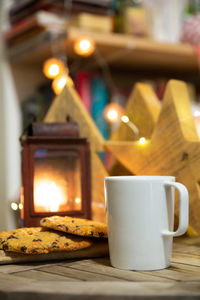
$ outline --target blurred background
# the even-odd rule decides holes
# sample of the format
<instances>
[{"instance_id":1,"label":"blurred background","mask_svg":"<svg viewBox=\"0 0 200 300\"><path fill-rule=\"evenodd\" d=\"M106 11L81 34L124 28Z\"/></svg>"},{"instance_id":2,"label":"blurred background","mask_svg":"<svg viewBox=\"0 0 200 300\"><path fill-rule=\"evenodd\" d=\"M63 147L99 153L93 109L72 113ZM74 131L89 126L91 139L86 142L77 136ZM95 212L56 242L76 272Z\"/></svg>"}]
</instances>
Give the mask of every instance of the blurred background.
<instances>
[{"instance_id":1,"label":"blurred background","mask_svg":"<svg viewBox=\"0 0 200 300\"><path fill-rule=\"evenodd\" d=\"M188 85L192 110L198 127L200 115L200 77L199 73L200 59L200 0L103 0L99 1L94 0L2 0L0 3L0 24L1 28L0 45L0 202L1 206L0 215L0 230L10 229L16 227L16 221L20 212L19 202L21 179L21 163L19 138L25 128L33 121L42 121L55 96L61 92L65 85L74 86L89 113L92 117L104 138L108 140L113 131L119 123L129 96L133 87L136 82L146 82L152 86L161 102L167 81L172 78L186 81Z\"/></svg>"}]
</instances>

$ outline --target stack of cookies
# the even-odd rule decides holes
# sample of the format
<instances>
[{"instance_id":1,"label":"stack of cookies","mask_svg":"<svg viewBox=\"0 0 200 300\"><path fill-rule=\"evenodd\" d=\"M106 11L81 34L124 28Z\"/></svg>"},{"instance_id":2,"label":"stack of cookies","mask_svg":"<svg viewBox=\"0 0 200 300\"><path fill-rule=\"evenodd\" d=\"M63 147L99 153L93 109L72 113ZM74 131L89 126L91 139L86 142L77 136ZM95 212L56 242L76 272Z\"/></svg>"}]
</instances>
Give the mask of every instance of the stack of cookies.
<instances>
[{"instance_id":1,"label":"stack of cookies","mask_svg":"<svg viewBox=\"0 0 200 300\"><path fill-rule=\"evenodd\" d=\"M54 216L41 219L40 223L41 227L22 228L3 232L0 232L0 264L21 262L60 259L74 258L91 257L104 256L108 254L107 233L107 228L106 224L89 220L69 217Z\"/></svg>"}]
</instances>

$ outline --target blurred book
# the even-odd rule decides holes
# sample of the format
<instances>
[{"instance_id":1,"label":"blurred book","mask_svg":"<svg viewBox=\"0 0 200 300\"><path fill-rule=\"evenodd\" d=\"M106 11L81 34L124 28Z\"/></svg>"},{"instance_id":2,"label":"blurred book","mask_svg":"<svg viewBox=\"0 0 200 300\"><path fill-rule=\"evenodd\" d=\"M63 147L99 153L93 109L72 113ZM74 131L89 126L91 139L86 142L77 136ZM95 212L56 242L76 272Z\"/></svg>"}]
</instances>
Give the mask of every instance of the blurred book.
<instances>
[{"instance_id":1,"label":"blurred book","mask_svg":"<svg viewBox=\"0 0 200 300\"><path fill-rule=\"evenodd\" d=\"M85 29L92 31L104 32L105 33L112 32L113 30L113 20L112 16L100 15L85 13L81 13L76 16L70 19L69 24L70 25L75 26L80 28Z\"/></svg>"},{"instance_id":2,"label":"blurred book","mask_svg":"<svg viewBox=\"0 0 200 300\"><path fill-rule=\"evenodd\" d=\"M36 50L34 51L38 51L38 47L42 47L46 42L49 43L51 37L51 33L47 31L43 31L45 32L41 32L41 33L31 37L32 38L25 37L20 39L15 45L9 46L8 50L7 50L9 58L12 60L12 59L16 60L16 61L21 59L23 56L26 57L27 57L27 52L28 52L33 49L34 49ZM37 50L36 49L36 44L37 46Z\"/></svg>"},{"instance_id":3,"label":"blurred book","mask_svg":"<svg viewBox=\"0 0 200 300\"><path fill-rule=\"evenodd\" d=\"M98 128L105 139L109 138L108 137L108 127L107 122L104 117L104 110L105 108L108 103L108 91L105 83L101 76L94 76L91 81L92 99L92 116Z\"/></svg>"},{"instance_id":4,"label":"blurred book","mask_svg":"<svg viewBox=\"0 0 200 300\"><path fill-rule=\"evenodd\" d=\"M81 99L89 113L91 113L91 105L92 101L91 88L90 74L86 71L81 70L83 71L77 71L75 78L76 88L79 94Z\"/></svg>"},{"instance_id":5,"label":"blurred book","mask_svg":"<svg viewBox=\"0 0 200 300\"><path fill-rule=\"evenodd\" d=\"M44 31L50 27L55 26L65 27L66 23L65 19L63 19L54 14L44 11L38 11L38 12L31 16L16 24L15 24L4 33L4 38L9 46L17 44L34 36Z\"/></svg>"}]
</instances>

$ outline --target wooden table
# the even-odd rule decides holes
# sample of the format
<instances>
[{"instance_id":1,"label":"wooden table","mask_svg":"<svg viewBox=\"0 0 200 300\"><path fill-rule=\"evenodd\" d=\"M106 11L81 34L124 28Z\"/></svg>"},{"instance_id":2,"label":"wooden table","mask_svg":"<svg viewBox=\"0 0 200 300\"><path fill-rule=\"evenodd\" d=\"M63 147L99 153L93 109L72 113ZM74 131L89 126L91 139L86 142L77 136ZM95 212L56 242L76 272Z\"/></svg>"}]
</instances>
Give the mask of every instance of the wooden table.
<instances>
[{"instance_id":1,"label":"wooden table","mask_svg":"<svg viewBox=\"0 0 200 300\"><path fill-rule=\"evenodd\" d=\"M46 299L51 300L72 299L101 299L105 300L110 299L149 299L196 299L200 299L200 238L195 238L191 239L175 239L174 244L172 263L170 268L163 270L147 272L131 271L119 270L111 267L108 258L104 258L62 261L56 262L4 265L0 266L0 299L30 300L35 299L41 300Z\"/></svg>"}]
</instances>

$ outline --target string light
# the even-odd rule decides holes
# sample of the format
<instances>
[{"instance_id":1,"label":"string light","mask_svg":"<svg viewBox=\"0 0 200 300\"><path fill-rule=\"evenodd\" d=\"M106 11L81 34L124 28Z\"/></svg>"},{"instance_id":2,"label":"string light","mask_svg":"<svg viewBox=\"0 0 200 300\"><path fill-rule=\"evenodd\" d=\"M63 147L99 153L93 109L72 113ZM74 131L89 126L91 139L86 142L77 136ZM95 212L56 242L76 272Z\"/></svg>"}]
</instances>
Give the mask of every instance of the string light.
<instances>
[{"instance_id":1,"label":"string light","mask_svg":"<svg viewBox=\"0 0 200 300\"><path fill-rule=\"evenodd\" d=\"M138 144L141 146L144 146L148 144L149 141L144 137L142 137L138 140Z\"/></svg>"},{"instance_id":2,"label":"string light","mask_svg":"<svg viewBox=\"0 0 200 300\"><path fill-rule=\"evenodd\" d=\"M59 76L53 80L52 85L53 90L56 95L60 94L62 91L65 85L72 86L74 85L72 78L68 75L67 74L63 74Z\"/></svg>"},{"instance_id":3,"label":"string light","mask_svg":"<svg viewBox=\"0 0 200 300\"><path fill-rule=\"evenodd\" d=\"M79 39L75 42L74 47L74 49L75 53L81 56L82 56L86 57L91 55L95 50L95 44L93 40L87 37L83 37Z\"/></svg>"},{"instance_id":4,"label":"string light","mask_svg":"<svg viewBox=\"0 0 200 300\"><path fill-rule=\"evenodd\" d=\"M126 124L132 129L134 133L138 135L139 134L139 130L134 123L130 121L128 116L127 115L123 115L121 118L121 121ZM143 146L147 145L149 141L144 137L140 137L138 141L137 140L138 145Z\"/></svg>"},{"instance_id":5,"label":"string light","mask_svg":"<svg viewBox=\"0 0 200 300\"><path fill-rule=\"evenodd\" d=\"M15 202L11 202L11 209L15 211L18 210L18 203Z\"/></svg>"},{"instance_id":6,"label":"string light","mask_svg":"<svg viewBox=\"0 0 200 300\"><path fill-rule=\"evenodd\" d=\"M18 207L21 211L23 208L23 204L21 203L19 203Z\"/></svg>"},{"instance_id":7,"label":"string light","mask_svg":"<svg viewBox=\"0 0 200 300\"><path fill-rule=\"evenodd\" d=\"M200 111L194 111L193 116L196 117L200 117Z\"/></svg>"},{"instance_id":8,"label":"string light","mask_svg":"<svg viewBox=\"0 0 200 300\"><path fill-rule=\"evenodd\" d=\"M141 137L139 140L139 143L142 145L146 144L146 138L145 137Z\"/></svg>"},{"instance_id":9,"label":"string light","mask_svg":"<svg viewBox=\"0 0 200 300\"><path fill-rule=\"evenodd\" d=\"M134 134L138 135L139 134L139 130L134 123L130 121L128 116L127 115L123 115L121 118L121 121L126 124L131 128L134 133Z\"/></svg>"},{"instance_id":10,"label":"string light","mask_svg":"<svg viewBox=\"0 0 200 300\"><path fill-rule=\"evenodd\" d=\"M121 121L125 123L128 123L129 121L129 120L128 116L124 115L121 117Z\"/></svg>"},{"instance_id":11,"label":"string light","mask_svg":"<svg viewBox=\"0 0 200 300\"><path fill-rule=\"evenodd\" d=\"M63 62L56 58L50 58L44 62L43 68L43 72L47 78L53 79L60 75L63 72L64 68Z\"/></svg>"},{"instance_id":12,"label":"string light","mask_svg":"<svg viewBox=\"0 0 200 300\"><path fill-rule=\"evenodd\" d=\"M104 115L106 120L111 123L114 123L119 122L121 117L123 113L123 109L119 104L115 103L111 103L107 105L104 111Z\"/></svg>"}]
</instances>

